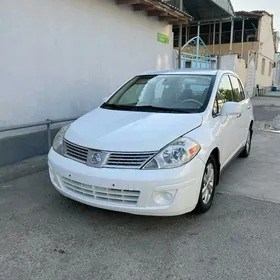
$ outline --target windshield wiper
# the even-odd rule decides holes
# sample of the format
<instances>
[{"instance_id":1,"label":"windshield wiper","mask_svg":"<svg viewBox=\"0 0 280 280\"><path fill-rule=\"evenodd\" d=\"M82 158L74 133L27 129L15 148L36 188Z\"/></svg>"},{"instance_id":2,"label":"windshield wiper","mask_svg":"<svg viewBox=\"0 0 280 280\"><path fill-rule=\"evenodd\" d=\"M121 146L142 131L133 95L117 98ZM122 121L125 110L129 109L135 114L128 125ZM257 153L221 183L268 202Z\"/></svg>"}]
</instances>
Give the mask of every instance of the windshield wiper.
<instances>
[{"instance_id":1,"label":"windshield wiper","mask_svg":"<svg viewBox=\"0 0 280 280\"><path fill-rule=\"evenodd\" d=\"M103 103L101 106L101 108L112 109L120 110L124 109L127 110L131 110L136 106L123 105L111 104L107 103Z\"/></svg>"},{"instance_id":2,"label":"windshield wiper","mask_svg":"<svg viewBox=\"0 0 280 280\"><path fill-rule=\"evenodd\" d=\"M150 105L140 106L122 105L113 104L103 103L101 106L101 108L111 109L120 110L138 111L142 111L145 110L151 112L156 112L175 113L190 113L190 112L184 109L174 108L170 108L158 107Z\"/></svg>"},{"instance_id":3,"label":"windshield wiper","mask_svg":"<svg viewBox=\"0 0 280 280\"><path fill-rule=\"evenodd\" d=\"M138 109L142 110L144 109L153 111L157 112L161 112L178 113L190 113L187 110L178 108L172 108L158 107L150 105L145 105L147 106L138 106L134 107L136 111L137 110L140 110Z\"/></svg>"}]
</instances>

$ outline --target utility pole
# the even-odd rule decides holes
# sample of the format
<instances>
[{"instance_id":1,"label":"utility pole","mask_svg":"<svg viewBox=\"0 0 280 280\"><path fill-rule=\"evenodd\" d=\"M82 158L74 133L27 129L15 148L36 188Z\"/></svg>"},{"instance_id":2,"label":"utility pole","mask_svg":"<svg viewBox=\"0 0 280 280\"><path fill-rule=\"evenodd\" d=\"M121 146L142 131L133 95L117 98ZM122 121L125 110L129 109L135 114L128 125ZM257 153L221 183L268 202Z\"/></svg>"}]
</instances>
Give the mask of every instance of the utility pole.
<instances>
[{"instance_id":1,"label":"utility pole","mask_svg":"<svg viewBox=\"0 0 280 280\"><path fill-rule=\"evenodd\" d=\"M179 26L179 34L178 49L178 68L181 68L181 61L182 55L181 50L182 52L181 48L182 50L182 27L183 27L181 23ZM183 10L183 0L180 0L180 10Z\"/></svg>"}]
</instances>

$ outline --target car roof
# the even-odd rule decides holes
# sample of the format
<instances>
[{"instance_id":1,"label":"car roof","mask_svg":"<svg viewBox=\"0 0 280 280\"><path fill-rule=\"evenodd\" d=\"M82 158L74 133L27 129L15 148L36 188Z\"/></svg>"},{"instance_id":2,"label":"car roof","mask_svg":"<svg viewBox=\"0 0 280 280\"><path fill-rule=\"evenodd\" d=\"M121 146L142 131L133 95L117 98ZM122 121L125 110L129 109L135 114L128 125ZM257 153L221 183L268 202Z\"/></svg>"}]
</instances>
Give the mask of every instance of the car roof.
<instances>
[{"instance_id":1,"label":"car roof","mask_svg":"<svg viewBox=\"0 0 280 280\"><path fill-rule=\"evenodd\" d=\"M204 69L192 69L189 68L185 69L174 69L170 70L152 71L148 71L141 74L144 75L179 75L212 75L214 76L220 74L220 75L224 73L233 73L234 75L234 72L227 70L222 70Z\"/></svg>"}]
</instances>

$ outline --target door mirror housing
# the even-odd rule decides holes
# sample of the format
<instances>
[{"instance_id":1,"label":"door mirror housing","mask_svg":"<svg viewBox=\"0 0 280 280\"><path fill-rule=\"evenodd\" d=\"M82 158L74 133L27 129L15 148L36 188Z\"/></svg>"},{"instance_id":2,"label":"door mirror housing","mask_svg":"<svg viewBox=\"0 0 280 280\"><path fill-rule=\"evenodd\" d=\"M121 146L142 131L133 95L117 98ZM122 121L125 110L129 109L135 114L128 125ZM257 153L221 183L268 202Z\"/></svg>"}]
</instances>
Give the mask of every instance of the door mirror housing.
<instances>
[{"instance_id":1,"label":"door mirror housing","mask_svg":"<svg viewBox=\"0 0 280 280\"><path fill-rule=\"evenodd\" d=\"M222 109L220 115L223 116L236 116L241 114L242 112L241 105L237 102L227 102L223 104Z\"/></svg>"}]
</instances>

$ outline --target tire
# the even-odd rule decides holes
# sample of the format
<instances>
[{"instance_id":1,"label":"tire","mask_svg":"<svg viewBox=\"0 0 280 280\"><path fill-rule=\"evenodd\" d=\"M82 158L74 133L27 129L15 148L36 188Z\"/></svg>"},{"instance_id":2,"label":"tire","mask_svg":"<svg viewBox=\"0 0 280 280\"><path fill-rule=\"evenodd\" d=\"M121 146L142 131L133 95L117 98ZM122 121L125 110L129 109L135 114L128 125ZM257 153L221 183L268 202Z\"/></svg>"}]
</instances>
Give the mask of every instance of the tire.
<instances>
[{"instance_id":1,"label":"tire","mask_svg":"<svg viewBox=\"0 0 280 280\"><path fill-rule=\"evenodd\" d=\"M240 155L241 158L245 158L249 157L251 151L251 147L252 137L253 133L252 126L250 126L247 137L245 146L243 150Z\"/></svg>"},{"instance_id":2,"label":"tire","mask_svg":"<svg viewBox=\"0 0 280 280\"><path fill-rule=\"evenodd\" d=\"M218 172L218 165L216 160L214 156L212 155L211 155L208 160L205 166L205 168L202 179L201 188L197 205L194 211L195 212L199 214L205 213L206 212L211 208L215 192L216 184L217 186ZM209 172L213 172L213 176L211 180L209 182Z\"/></svg>"}]
</instances>

